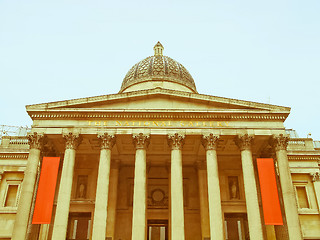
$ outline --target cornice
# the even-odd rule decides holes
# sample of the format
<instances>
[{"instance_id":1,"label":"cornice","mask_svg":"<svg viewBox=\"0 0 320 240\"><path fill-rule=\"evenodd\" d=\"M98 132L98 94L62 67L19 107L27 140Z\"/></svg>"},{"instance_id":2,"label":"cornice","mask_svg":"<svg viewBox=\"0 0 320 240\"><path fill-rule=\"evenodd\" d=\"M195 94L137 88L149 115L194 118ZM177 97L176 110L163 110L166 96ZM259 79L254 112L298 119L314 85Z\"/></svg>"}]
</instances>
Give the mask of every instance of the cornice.
<instances>
[{"instance_id":1,"label":"cornice","mask_svg":"<svg viewBox=\"0 0 320 240\"><path fill-rule=\"evenodd\" d=\"M84 104L89 104L98 103L106 101L113 101L141 97L146 97L152 95L166 95L176 97L188 98L191 100L196 100L214 102L221 104L234 105L239 106L245 108L258 108L263 109L269 111L276 111L285 112L289 114L291 108L287 107L274 105L255 102L221 97L202 94L185 92L183 91L172 90L159 88L153 89L136 91L123 93L98 96L61 101L31 105L27 105L26 108L28 112L35 109L39 110L59 108L68 107L75 107Z\"/></svg>"},{"instance_id":2,"label":"cornice","mask_svg":"<svg viewBox=\"0 0 320 240\"><path fill-rule=\"evenodd\" d=\"M284 113L280 113L260 112L256 111L252 112L228 111L223 112L221 111L201 111L197 112L193 111L165 111L159 112L161 111L136 110L132 111L116 110L102 110L96 111L88 110L78 109L73 111L67 110L62 110L30 111L29 113L30 117L34 120L39 119L76 119L183 119L212 120L235 121L249 120L250 121L284 121L287 117L288 114Z\"/></svg>"}]
</instances>

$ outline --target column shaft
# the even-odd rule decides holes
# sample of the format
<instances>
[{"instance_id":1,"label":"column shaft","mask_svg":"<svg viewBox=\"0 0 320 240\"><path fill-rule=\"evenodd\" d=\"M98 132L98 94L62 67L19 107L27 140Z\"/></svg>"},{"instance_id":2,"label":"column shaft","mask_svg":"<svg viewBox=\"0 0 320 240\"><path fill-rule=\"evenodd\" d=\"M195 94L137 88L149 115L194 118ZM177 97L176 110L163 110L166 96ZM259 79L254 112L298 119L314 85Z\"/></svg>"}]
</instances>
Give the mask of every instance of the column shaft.
<instances>
[{"instance_id":1,"label":"column shaft","mask_svg":"<svg viewBox=\"0 0 320 240\"><path fill-rule=\"evenodd\" d=\"M60 184L59 189L57 204L53 230L52 239L57 240L65 240L66 236L68 221L70 202L72 186L74 169L76 151L73 149L66 149L65 151L62 171Z\"/></svg>"},{"instance_id":2,"label":"column shaft","mask_svg":"<svg viewBox=\"0 0 320 240\"><path fill-rule=\"evenodd\" d=\"M118 180L119 168L117 165L115 168L111 168L110 177L109 196L109 202L107 212L108 210L107 221L107 237L112 237L112 239L114 239L116 218L117 204L117 200Z\"/></svg>"},{"instance_id":3,"label":"column shaft","mask_svg":"<svg viewBox=\"0 0 320 240\"><path fill-rule=\"evenodd\" d=\"M218 163L216 150L206 150L207 164L207 170L208 192L209 207L210 223L210 231L211 239L220 240L224 240L223 222L223 218L221 204L220 187L219 180Z\"/></svg>"},{"instance_id":4,"label":"column shaft","mask_svg":"<svg viewBox=\"0 0 320 240\"><path fill-rule=\"evenodd\" d=\"M171 207L171 240L185 240L184 219L184 209L183 186L182 161L182 148L184 141L185 136L177 133L168 135L168 143L171 148L171 168L170 183L171 203L170 201Z\"/></svg>"},{"instance_id":5,"label":"column shaft","mask_svg":"<svg viewBox=\"0 0 320 240\"><path fill-rule=\"evenodd\" d=\"M183 191L183 187L182 164L182 154L181 150L177 149L173 149L171 152L171 174L171 189L171 221L172 227L171 240L185 240L184 223L184 208Z\"/></svg>"},{"instance_id":6,"label":"column shaft","mask_svg":"<svg viewBox=\"0 0 320 240\"><path fill-rule=\"evenodd\" d=\"M242 167L245 193L247 214L248 219L249 231L250 239L259 240L263 240L263 234L259 203L254 169L251 148L253 137L247 134L245 134L237 137L235 141L236 145L240 148L241 154Z\"/></svg>"},{"instance_id":7,"label":"column shaft","mask_svg":"<svg viewBox=\"0 0 320 240\"><path fill-rule=\"evenodd\" d=\"M134 184L133 207L132 233L132 240L145 240L146 220L146 149L137 149L136 152L135 169Z\"/></svg>"},{"instance_id":8,"label":"column shaft","mask_svg":"<svg viewBox=\"0 0 320 240\"><path fill-rule=\"evenodd\" d=\"M16 216L13 230L12 239L17 240L21 240L26 238L28 223L34 191L37 173L39 163L40 159L40 148L43 140L43 136L36 133L28 136L30 145L30 149L26 168L22 185L22 188L19 201L18 210Z\"/></svg>"},{"instance_id":9,"label":"column shaft","mask_svg":"<svg viewBox=\"0 0 320 240\"><path fill-rule=\"evenodd\" d=\"M146 236L146 149L149 143L149 136L141 133L133 136L133 141L136 147L135 164L134 182L133 205L132 232L132 240L144 240Z\"/></svg>"},{"instance_id":10,"label":"column shaft","mask_svg":"<svg viewBox=\"0 0 320 240\"><path fill-rule=\"evenodd\" d=\"M92 240L106 239L107 212L108 203L109 183L110 168L111 158L111 149L101 149L100 155L98 175L97 184L96 196L95 205L93 225Z\"/></svg>"},{"instance_id":11,"label":"column shaft","mask_svg":"<svg viewBox=\"0 0 320 240\"><path fill-rule=\"evenodd\" d=\"M202 166L198 166L198 179L199 191L200 209L201 225L201 229L202 239L210 237L209 215L208 193L208 188L206 178L207 180L207 176L205 168L203 169L202 170Z\"/></svg>"},{"instance_id":12,"label":"column shaft","mask_svg":"<svg viewBox=\"0 0 320 240\"><path fill-rule=\"evenodd\" d=\"M288 229L289 236L290 240L299 240L303 239L301 230L295 194L292 181L286 150L281 149L281 150L276 151L277 160L278 160L279 175L281 186L286 217Z\"/></svg>"},{"instance_id":13,"label":"column shaft","mask_svg":"<svg viewBox=\"0 0 320 240\"><path fill-rule=\"evenodd\" d=\"M258 197L254 169L252 155L251 150L241 150L242 167L244 183L244 186L246 202L248 221L249 227L250 239L263 239L263 234L262 227Z\"/></svg>"}]
</instances>

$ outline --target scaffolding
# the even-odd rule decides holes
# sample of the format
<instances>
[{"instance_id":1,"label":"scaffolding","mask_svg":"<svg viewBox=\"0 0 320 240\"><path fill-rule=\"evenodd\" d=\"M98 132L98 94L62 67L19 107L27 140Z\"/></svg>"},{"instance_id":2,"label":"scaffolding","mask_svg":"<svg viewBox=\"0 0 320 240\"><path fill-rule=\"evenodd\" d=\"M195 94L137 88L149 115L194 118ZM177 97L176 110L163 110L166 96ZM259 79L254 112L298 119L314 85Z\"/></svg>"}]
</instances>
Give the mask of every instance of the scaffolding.
<instances>
[{"instance_id":1,"label":"scaffolding","mask_svg":"<svg viewBox=\"0 0 320 240\"><path fill-rule=\"evenodd\" d=\"M3 136L26 136L27 134L31 129L31 127L25 126L14 126L4 125L0 125L0 142Z\"/></svg>"}]
</instances>

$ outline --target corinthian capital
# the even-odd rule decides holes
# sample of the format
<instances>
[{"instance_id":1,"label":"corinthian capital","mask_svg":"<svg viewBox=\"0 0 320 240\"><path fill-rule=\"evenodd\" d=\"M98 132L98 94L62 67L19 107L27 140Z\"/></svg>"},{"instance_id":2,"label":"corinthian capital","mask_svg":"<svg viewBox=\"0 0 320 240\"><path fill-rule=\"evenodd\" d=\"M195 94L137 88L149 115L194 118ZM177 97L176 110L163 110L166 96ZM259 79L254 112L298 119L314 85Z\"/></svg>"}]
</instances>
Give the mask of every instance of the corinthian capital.
<instances>
[{"instance_id":1,"label":"corinthian capital","mask_svg":"<svg viewBox=\"0 0 320 240\"><path fill-rule=\"evenodd\" d=\"M142 134L144 133L140 133L138 134L134 134L133 137L133 142L137 150L138 149L146 149L148 146L150 142L150 135Z\"/></svg>"},{"instance_id":2,"label":"corinthian capital","mask_svg":"<svg viewBox=\"0 0 320 240\"><path fill-rule=\"evenodd\" d=\"M243 135L238 135L235 139L235 141L234 139L236 145L238 146L241 151L246 150L250 150L251 148L252 143L254 138L252 135L245 134Z\"/></svg>"},{"instance_id":3,"label":"corinthian capital","mask_svg":"<svg viewBox=\"0 0 320 240\"><path fill-rule=\"evenodd\" d=\"M101 133L103 134L98 134L98 138L100 141L100 145L101 149L109 149L111 150L115 143L115 136L113 135L111 135L107 133Z\"/></svg>"},{"instance_id":4,"label":"corinthian capital","mask_svg":"<svg viewBox=\"0 0 320 240\"><path fill-rule=\"evenodd\" d=\"M82 137L78 134L73 133L69 132L68 134L64 134L63 137L65 141L66 145L66 149L72 149L76 150L77 148L80 144L82 140Z\"/></svg>"},{"instance_id":5,"label":"corinthian capital","mask_svg":"<svg viewBox=\"0 0 320 240\"><path fill-rule=\"evenodd\" d=\"M203 135L201 140L203 145L206 150L216 150L218 143L219 136L215 135L214 136L211 132L210 134Z\"/></svg>"},{"instance_id":6,"label":"corinthian capital","mask_svg":"<svg viewBox=\"0 0 320 240\"><path fill-rule=\"evenodd\" d=\"M271 139L270 140L270 145L277 151L282 150L286 150L287 148L288 143L289 139L289 137L288 136L283 134L278 134L280 135L273 135Z\"/></svg>"},{"instance_id":7,"label":"corinthian capital","mask_svg":"<svg viewBox=\"0 0 320 240\"><path fill-rule=\"evenodd\" d=\"M39 150L43 147L45 138L43 134L40 134L36 132L28 134L27 138L28 138L29 143L30 147L30 149L39 149Z\"/></svg>"},{"instance_id":8,"label":"corinthian capital","mask_svg":"<svg viewBox=\"0 0 320 240\"><path fill-rule=\"evenodd\" d=\"M319 172L314 172L316 173L310 173L310 175L312 179L313 182L320 181L320 176Z\"/></svg>"},{"instance_id":9,"label":"corinthian capital","mask_svg":"<svg viewBox=\"0 0 320 240\"><path fill-rule=\"evenodd\" d=\"M171 150L181 150L183 145L184 145L184 141L185 135L176 133L174 134L169 134L168 137L168 142L169 146L173 149Z\"/></svg>"}]
</instances>

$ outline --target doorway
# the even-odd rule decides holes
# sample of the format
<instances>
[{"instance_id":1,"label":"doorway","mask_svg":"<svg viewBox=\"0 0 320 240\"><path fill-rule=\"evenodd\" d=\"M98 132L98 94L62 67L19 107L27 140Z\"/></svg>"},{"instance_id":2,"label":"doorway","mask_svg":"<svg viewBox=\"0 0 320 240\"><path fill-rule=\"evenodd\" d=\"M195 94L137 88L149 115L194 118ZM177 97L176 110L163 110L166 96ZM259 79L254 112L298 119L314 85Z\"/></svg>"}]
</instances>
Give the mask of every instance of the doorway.
<instances>
[{"instance_id":1,"label":"doorway","mask_svg":"<svg viewBox=\"0 0 320 240\"><path fill-rule=\"evenodd\" d=\"M70 240L89 240L91 232L90 233L91 227L91 213L70 213L69 217L69 221L67 235L67 239Z\"/></svg>"},{"instance_id":2,"label":"doorway","mask_svg":"<svg viewBox=\"0 0 320 240\"><path fill-rule=\"evenodd\" d=\"M147 240L168 240L168 220L148 220L147 225L148 223L147 236Z\"/></svg>"},{"instance_id":3,"label":"doorway","mask_svg":"<svg viewBox=\"0 0 320 240\"><path fill-rule=\"evenodd\" d=\"M249 231L248 226L247 215L244 213L225 213L225 236L226 240L249 240Z\"/></svg>"}]
</instances>

